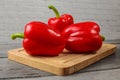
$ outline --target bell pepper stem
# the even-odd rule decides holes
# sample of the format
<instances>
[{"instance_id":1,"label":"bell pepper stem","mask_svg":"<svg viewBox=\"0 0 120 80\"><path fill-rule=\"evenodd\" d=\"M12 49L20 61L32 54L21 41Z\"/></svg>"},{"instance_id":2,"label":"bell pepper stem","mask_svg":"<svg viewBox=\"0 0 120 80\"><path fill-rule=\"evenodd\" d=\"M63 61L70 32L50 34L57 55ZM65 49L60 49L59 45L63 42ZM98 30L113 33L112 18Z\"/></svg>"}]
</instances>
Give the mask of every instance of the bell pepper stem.
<instances>
[{"instance_id":1,"label":"bell pepper stem","mask_svg":"<svg viewBox=\"0 0 120 80\"><path fill-rule=\"evenodd\" d=\"M22 33L15 33L11 35L11 39L13 40L17 38L22 38L23 39L24 38L24 34Z\"/></svg>"},{"instance_id":2,"label":"bell pepper stem","mask_svg":"<svg viewBox=\"0 0 120 80\"><path fill-rule=\"evenodd\" d=\"M53 5L49 5L48 8L53 10L56 16L57 19L58 17L59 19L60 15L58 11Z\"/></svg>"},{"instance_id":3,"label":"bell pepper stem","mask_svg":"<svg viewBox=\"0 0 120 80\"><path fill-rule=\"evenodd\" d=\"M100 35L103 41L105 41L105 37L102 35Z\"/></svg>"}]
</instances>

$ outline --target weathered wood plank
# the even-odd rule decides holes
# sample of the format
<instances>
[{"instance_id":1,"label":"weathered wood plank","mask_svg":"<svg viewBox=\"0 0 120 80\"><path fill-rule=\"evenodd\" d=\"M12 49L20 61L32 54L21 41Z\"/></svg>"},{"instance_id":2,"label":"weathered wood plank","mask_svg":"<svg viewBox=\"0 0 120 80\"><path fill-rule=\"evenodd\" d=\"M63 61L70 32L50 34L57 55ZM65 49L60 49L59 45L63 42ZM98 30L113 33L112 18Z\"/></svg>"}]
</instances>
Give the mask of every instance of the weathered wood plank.
<instances>
[{"instance_id":1,"label":"weathered wood plank","mask_svg":"<svg viewBox=\"0 0 120 80\"><path fill-rule=\"evenodd\" d=\"M7 54L8 50L10 50L14 48L17 48L22 47L22 44L18 43L20 44L17 43L13 44L15 43L11 44L0 44L0 58L7 58Z\"/></svg>"},{"instance_id":2,"label":"weathered wood plank","mask_svg":"<svg viewBox=\"0 0 120 80\"><path fill-rule=\"evenodd\" d=\"M0 43L6 43L9 39L9 35L15 32L23 32L25 24L30 21L35 20L43 21L47 23L47 19L50 17L54 16L54 13L46 7L50 4L51 4L55 5L58 8L61 13L69 13L73 15L75 19L75 22L77 22L89 20L95 21L99 23L101 27L101 33L105 35L106 37L106 39L111 40L120 39L119 35L115 35L118 34L120 34L120 27L119 29L120 23L119 25L120 21L120 1L118 0L109 0L109 2L108 4L108 0L99 0L101 1L91 0L93 1L85 0L75 1L71 0L67 1L63 0L51 0L53 1L45 0L37 0L39 1L33 0L25 0L27 1L21 0L11 0L13 1L5 0L1 0L0 5L0 19L1 17L0 24L0 34L1 38ZM6 36L6 38L3 37ZM70 3L72 4L69 4Z\"/></svg>"},{"instance_id":3,"label":"weathered wood plank","mask_svg":"<svg viewBox=\"0 0 120 80\"><path fill-rule=\"evenodd\" d=\"M30 67L20 64L17 63L9 60L6 58L0 58L0 79L1 80L1 78L6 78L21 77L34 77L38 76L36 77L41 76L39 77L44 76L46 76L53 75L46 72L41 71L36 69L34 69Z\"/></svg>"},{"instance_id":4,"label":"weathered wood plank","mask_svg":"<svg viewBox=\"0 0 120 80\"><path fill-rule=\"evenodd\" d=\"M112 70L98 71L84 73L80 73L68 76L54 76L42 77L32 78L28 78L16 79L19 80L54 80L52 79L59 80L91 80L89 79L96 80L119 80L120 78L120 69L114 69ZM17 80L15 79L8 79L11 80Z\"/></svg>"}]
</instances>

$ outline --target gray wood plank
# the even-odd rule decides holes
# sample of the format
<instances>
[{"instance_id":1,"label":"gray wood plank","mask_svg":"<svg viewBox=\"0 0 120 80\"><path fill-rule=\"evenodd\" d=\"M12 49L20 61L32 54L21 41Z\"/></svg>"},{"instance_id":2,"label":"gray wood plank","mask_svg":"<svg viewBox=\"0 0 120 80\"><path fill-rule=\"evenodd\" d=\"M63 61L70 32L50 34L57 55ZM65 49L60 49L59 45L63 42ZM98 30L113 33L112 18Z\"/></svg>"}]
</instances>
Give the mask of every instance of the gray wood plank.
<instances>
[{"instance_id":1,"label":"gray wood plank","mask_svg":"<svg viewBox=\"0 0 120 80\"><path fill-rule=\"evenodd\" d=\"M0 43L4 43L8 42L10 43L12 42L8 41L9 39L9 35L15 32L23 32L24 28L24 25L29 22L33 20L35 20L42 21L47 23L47 19L54 16L54 13L46 7L50 4L52 4L56 6L59 10L61 14L64 13L69 13L73 15L75 20L75 22L86 21L90 20L98 22L101 27L101 33L105 35L106 37L106 39L111 40L120 39L119 35L116 34L120 34L120 27L119 29L120 23L120 1L118 0L109 0L109 2L108 4L108 0L99 0L101 1L95 0L90 0L92 1L86 0L75 1L71 0L68 1L64 0L51 0L53 1L45 0L16 0L10 0L12 1L6 0L1 0L0 3L0 19L1 17L0 24Z\"/></svg>"},{"instance_id":2,"label":"gray wood plank","mask_svg":"<svg viewBox=\"0 0 120 80\"><path fill-rule=\"evenodd\" d=\"M22 43L17 44L19 43L17 43L13 44L15 43L11 44L0 44L0 58L7 58L8 51L12 49L14 49L22 47Z\"/></svg>"},{"instance_id":3,"label":"gray wood plank","mask_svg":"<svg viewBox=\"0 0 120 80\"><path fill-rule=\"evenodd\" d=\"M44 76L48 76L52 75L52 74L42 71L35 69L32 68L18 63L11 61L10 61L6 58L0 58L0 80L4 78L9 78L7 79L12 78L17 78L21 77L19 78L26 77L37 77L40 76L38 77Z\"/></svg>"},{"instance_id":4,"label":"gray wood plank","mask_svg":"<svg viewBox=\"0 0 120 80\"><path fill-rule=\"evenodd\" d=\"M8 79L11 80L92 80L90 79L95 80L120 80L120 69L114 69L112 70L98 71L93 72L81 73L68 76L54 76L50 77L52 76L44 77L30 78L15 79Z\"/></svg>"}]
</instances>

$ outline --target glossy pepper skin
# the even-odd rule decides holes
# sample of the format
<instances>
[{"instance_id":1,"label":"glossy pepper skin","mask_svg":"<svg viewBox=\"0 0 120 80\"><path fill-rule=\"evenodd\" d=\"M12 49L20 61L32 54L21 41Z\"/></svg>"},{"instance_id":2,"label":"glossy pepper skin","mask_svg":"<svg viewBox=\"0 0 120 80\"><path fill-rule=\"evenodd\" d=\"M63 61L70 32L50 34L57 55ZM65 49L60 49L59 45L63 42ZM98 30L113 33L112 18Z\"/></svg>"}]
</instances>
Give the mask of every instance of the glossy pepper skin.
<instances>
[{"instance_id":1,"label":"glossy pepper skin","mask_svg":"<svg viewBox=\"0 0 120 80\"><path fill-rule=\"evenodd\" d=\"M53 29L57 29L58 31L62 32L63 29L68 26L74 23L73 18L70 14L64 14L60 16L59 13L55 7L51 5L49 5L48 8L53 10L56 16L57 17L49 18L48 22L49 26L50 24Z\"/></svg>"},{"instance_id":2,"label":"glossy pepper skin","mask_svg":"<svg viewBox=\"0 0 120 80\"><path fill-rule=\"evenodd\" d=\"M34 56L56 56L60 54L60 52L62 52L64 48L65 44L63 37L57 32L52 30L49 25L46 24L42 22L34 21L35 22L31 22L27 24L26 24L24 32L23 46L27 53ZM14 40L16 37L20 37L21 36L17 36L22 34L15 35L17 34L13 34L12 37Z\"/></svg>"},{"instance_id":3,"label":"glossy pepper skin","mask_svg":"<svg viewBox=\"0 0 120 80\"><path fill-rule=\"evenodd\" d=\"M83 22L79 23L73 24L65 28L62 33L66 39L66 43L65 48L70 51L75 52L83 53L84 51L84 53L97 51L102 45L103 40L102 42L103 37L101 37L100 33L99 35L100 29L100 28L98 24L94 22Z\"/></svg>"}]
</instances>

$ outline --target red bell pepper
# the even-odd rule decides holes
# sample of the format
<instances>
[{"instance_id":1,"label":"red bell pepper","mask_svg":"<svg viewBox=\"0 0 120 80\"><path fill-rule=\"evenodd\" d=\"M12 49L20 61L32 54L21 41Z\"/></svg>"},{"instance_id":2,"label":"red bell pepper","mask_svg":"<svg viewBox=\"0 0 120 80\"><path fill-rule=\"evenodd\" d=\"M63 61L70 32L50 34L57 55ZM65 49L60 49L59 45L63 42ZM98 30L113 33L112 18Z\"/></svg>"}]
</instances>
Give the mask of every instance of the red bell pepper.
<instances>
[{"instance_id":1,"label":"red bell pepper","mask_svg":"<svg viewBox=\"0 0 120 80\"><path fill-rule=\"evenodd\" d=\"M99 34L100 30L100 28L98 24L94 22L83 22L79 23L73 24L67 27L63 30L62 34L66 39L66 43L65 48L69 50L69 51L76 52L86 52L84 53L89 52L93 52L99 50L102 45L102 40L104 40L104 37Z\"/></svg>"},{"instance_id":2,"label":"red bell pepper","mask_svg":"<svg viewBox=\"0 0 120 80\"><path fill-rule=\"evenodd\" d=\"M52 30L49 25L46 24L42 22L34 21L35 22L31 22L27 24L26 24L24 32L24 34L20 33L12 34L12 39L19 38L24 38L23 41L23 46L26 51L28 54L36 56L37 55L52 56L56 56L60 54L60 52L62 52L64 48L65 44L64 39L58 32Z\"/></svg>"},{"instance_id":3,"label":"red bell pepper","mask_svg":"<svg viewBox=\"0 0 120 80\"><path fill-rule=\"evenodd\" d=\"M57 17L51 18L48 20L48 24L52 26L51 27L54 29L56 29L61 32L62 32L63 29L69 25L73 24L74 23L73 18L70 14L64 14L60 16L59 12L58 11L54 6L50 5L49 4L48 8L53 10L56 16Z\"/></svg>"}]
</instances>

